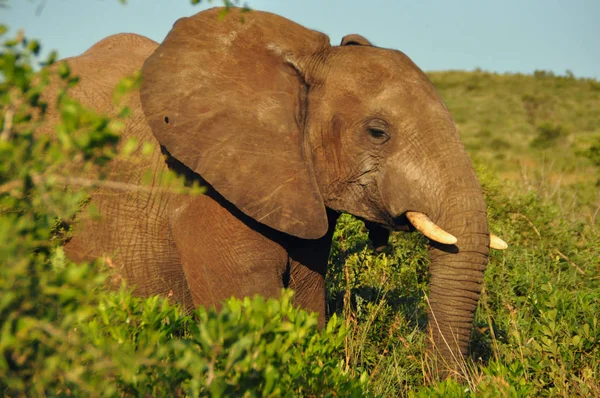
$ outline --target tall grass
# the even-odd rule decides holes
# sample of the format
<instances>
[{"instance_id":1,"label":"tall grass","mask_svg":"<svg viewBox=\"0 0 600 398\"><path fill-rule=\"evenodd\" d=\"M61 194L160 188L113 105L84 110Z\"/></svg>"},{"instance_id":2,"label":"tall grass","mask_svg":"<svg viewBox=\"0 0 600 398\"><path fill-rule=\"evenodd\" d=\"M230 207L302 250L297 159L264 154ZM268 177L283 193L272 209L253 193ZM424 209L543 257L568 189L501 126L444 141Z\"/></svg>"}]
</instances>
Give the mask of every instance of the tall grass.
<instances>
[{"instance_id":1,"label":"tall grass","mask_svg":"<svg viewBox=\"0 0 600 398\"><path fill-rule=\"evenodd\" d=\"M344 315L349 330L345 345L345 361L350 369L368 370L370 377L369 390L377 395L409 395L415 393L427 396L499 395L504 396L597 396L600 392L600 380L597 375L600 368L600 327L597 314L600 309L600 242L598 233L587 221L569 218L556 204L541 198L536 192L519 190L520 184L502 182L482 167L477 170L486 193L491 229L511 242L508 251L492 253L485 279L485 286L477 313L471 348L471 356L462 363L463 372L450 381L440 382L435 378L444 365L434 363L426 356L427 260L422 237L398 233L393 235L390 247L379 255L369 249L366 234L359 221L346 216L341 219L331 256L330 308Z\"/></svg>"}]
</instances>

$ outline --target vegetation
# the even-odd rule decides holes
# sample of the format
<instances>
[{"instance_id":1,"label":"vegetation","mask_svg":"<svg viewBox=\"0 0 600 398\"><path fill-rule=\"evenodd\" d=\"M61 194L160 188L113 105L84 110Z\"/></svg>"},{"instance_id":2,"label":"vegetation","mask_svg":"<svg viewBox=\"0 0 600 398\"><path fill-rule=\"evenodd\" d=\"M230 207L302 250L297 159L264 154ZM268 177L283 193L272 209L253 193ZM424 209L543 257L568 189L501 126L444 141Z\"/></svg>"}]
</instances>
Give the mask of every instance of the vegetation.
<instances>
[{"instance_id":1,"label":"vegetation","mask_svg":"<svg viewBox=\"0 0 600 398\"><path fill-rule=\"evenodd\" d=\"M69 224L87 198L86 189L102 182L97 180L67 191L63 169L75 159L87 168L101 168L111 158L128 155L115 150L126 107L115 121L83 108L68 97L68 89L78 82L64 65L35 73L39 43L19 38L5 41L0 54L0 118L0 326L0 391L3 396L57 395L154 396L186 395L239 396L600 396L600 239L598 218L600 166L600 82L536 71L533 76L492 74L484 72L438 72L429 74L449 106L475 163L486 194L491 229L510 243L509 251L492 253L473 336L472 355L464 364L467 374L443 381L435 380L436 368L425 355L428 260L424 238L417 234L393 233L389 247L379 254L371 250L362 222L343 215L335 233L328 278L328 306L331 318L325 330L317 330L315 315L291 307L291 292L284 292L279 300L256 298L230 301L220 312L202 309L188 315L166 298L133 298L106 258L90 264L73 264L60 249ZM39 128L49 105L58 107L61 117L53 141ZM52 73L57 74L62 86L58 97L45 100L42 94ZM127 79L118 87L117 98L136 85L136 79ZM108 291L107 284L121 287Z\"/></svg>"},{"instance_id":2,"label":"vegetation","mask_svg":"<svg viewBox=\"0 0 600 398\"><path fill-rule=\"evenodd\" d=\"M464 143L476 164L484 164L497 178L519 183L519 190L531 191L557 205L567 219L584 219L597 228L600 222L598 211L600 204L600 97L600 82L593 79L577 79L568 70L565 76L556 76L546 71L535 71L533 76L514 74L502 75L476 70L472 72L451 71L430 73L430 77L446 102L458 126Z\"/></svg>"}]
</instances>

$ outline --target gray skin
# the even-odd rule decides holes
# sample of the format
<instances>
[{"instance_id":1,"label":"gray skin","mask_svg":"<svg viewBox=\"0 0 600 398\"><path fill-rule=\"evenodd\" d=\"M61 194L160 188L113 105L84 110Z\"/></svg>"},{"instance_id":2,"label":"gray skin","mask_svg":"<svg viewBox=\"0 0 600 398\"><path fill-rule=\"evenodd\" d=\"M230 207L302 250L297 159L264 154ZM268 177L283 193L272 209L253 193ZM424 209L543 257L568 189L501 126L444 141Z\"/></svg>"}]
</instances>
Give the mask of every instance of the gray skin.
<instances>
[{"instance_id":1,"label":"gray skin","mask_svg":"<svg viewBox=\"0 0 600 398\"><path fill-rule=\"evenodd\" d=\"M104 39L82 55L68 60L74 72L82 77L73 95L86 105L108 113L115 113L110 94L120 78L142 69L142 86L128 99L132 114L122 135L152 142L157 150L151 158L135 157L111 163L109 178L137 186L145 173L154 177L151 190L98 189L91 195L103 218L97 220L82 218L65 250L75 261L107 256L140 295L166 294L188 307L218 305L226 298L260 294L274 298L286 286L296 290L295 304L319 314L321 326L325 321L325 274L330 245L338 214L344 211L364 219L379 247L387 241L388 230L410 230L405 212L420 211L458 239L457 245L431 244L429 325L433 338L429 348L452 366L467 352L475 309L479 298L489 251L489 233L483 194L449 112L425 74L402 52L374 47L360 35L347 35L339 46L330 46L328 37L273 14L256 11L242 14L234 8L222 21L217 16L221 9L212 9L178 21L161 45L139 35L121 34ZM160 186L160 173L168 168L210 187L205 196L178 195Z\"/></svg>"}]
</instances>

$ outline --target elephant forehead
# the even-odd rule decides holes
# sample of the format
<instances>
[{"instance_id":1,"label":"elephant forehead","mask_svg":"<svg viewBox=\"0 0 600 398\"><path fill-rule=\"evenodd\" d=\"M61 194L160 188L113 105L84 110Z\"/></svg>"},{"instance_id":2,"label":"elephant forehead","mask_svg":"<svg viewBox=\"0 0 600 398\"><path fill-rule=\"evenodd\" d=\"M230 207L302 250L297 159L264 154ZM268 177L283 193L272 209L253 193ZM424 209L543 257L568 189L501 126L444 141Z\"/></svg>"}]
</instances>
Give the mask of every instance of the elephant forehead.
<instances>
[{"instance_id":1,"label":"elephant forehead","mask_svg":"<svg viewBox=\"0 0 600 398\"><path fill-rule=\"evenodd\" d=\"M393 82L388 85L384 85L379 92L369 99L373 106L381 108L381 110L394 115L403 116L407 113L422 115L425 117L447 117L448 111L440 97L430 83L422 80L420 81L413 81Z\"/></svg>"},{"instance_id":2,"label":"elephant forehead","mask_svg":"<svg viewBox=\"0 0 600 398\"><path fill-rule=\"evenodd\" d=\"M336 47L331 49L331 53L327 61L327 66L333 76L327 76L335 78L346 79L352 78L353 82L368 83L380 81L427 80L423 72L414 64L410 58L400 51L366 46L348 46L344 47Z\"/></svg>"},{"instance_id":3,"label":"elephant forehead","mask_svg":"<svg viewBox=\"0 0 600 398\"><path fill-rule=\"evenodd\" d=\"M442 100L433 89L422 81L407 83L388 82L390 84L379 84L370 88L370 93L364 90L357 90L347 84L341 84L331 91L326 86L322 95L322 100L318 102L318 108L313 110L325 117L337 114L347 115L350 119L361 118L367 118L376 116L385 118L390 123L399 127L411 128L439 127L443 125L452 126L452 119Z\"/></svg>"},{"instance_id":4,"label":"elephant forehead","mask_svg":"<svg viewBox=\"0 0 600 398\"><path fill-rule=\"evenodd\" d=\"M444 108L441 99L425 74L405 55L399 51L376 48L356 46L352 46L345 51L338 50L328 61L327 76L324 81L326 88L324 94L331 100L337 99L346 102L371 102L379 104L382 108L408 104L412 104L417 108Z\"/></svg>"}]
</instances>

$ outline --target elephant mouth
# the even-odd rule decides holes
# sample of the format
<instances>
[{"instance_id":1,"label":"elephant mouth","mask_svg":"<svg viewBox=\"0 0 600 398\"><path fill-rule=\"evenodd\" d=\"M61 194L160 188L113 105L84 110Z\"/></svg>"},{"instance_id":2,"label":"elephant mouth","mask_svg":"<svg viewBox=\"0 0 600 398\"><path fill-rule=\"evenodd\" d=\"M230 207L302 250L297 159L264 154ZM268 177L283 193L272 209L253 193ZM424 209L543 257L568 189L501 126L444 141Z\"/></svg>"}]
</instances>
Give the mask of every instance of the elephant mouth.
<instances>
[{"instance_id":1,"label":"elephant mouth","mask_svg":"<svg viewBox=\"0 0 600 398\"><path fill-rule=\"evenodd\" d=\"M426 214L415 211L407 211L399 216L392 218L383 225L369 221L363 220L368 231L370 240L377 251L383 250L387 244L389 237L390 231L399 231L412 232L416 230L420 232L431 241L431 244L445 251L456 252L456 246L458 239L453 235L446 231L431 220ZM490 234L490 248L502 250L506 249L508 246L503 240L494 234Z\"/></svg>"},{"instance_id":2,"label":"elephant mouth","mask_svg":"<svg viewBox=\"0 0 600 398\"><path fill-rule=\"evenodd\" d=\"M390 234L393 231L398 231L411 232L416 230L407 217L405 213L397 217L386 216L382 217L383 221L384 222L370 221L366 219L361 219L363 222L368 232L369 240L373 249L378 253L383 251L387 246Z\"/></svg>"},{"instance_id":3,"label":"elephant mouth","mask_svg":"<svg viewBox=\"0 0 600 398\"><path fill-rule=\"evenodd\" d=\"M457 239L437 225L427 216L422 212L408 211L398 216L392 218L383 225L369 221L363 220L368 231L370 240L372 245L377 252L382 251L387 245L390 233L390 231L402 231L411 232L417 230L427 237L433 242L445 245L452 245L456 243Z\"/></svg>"},{"instance_id":4,"label":"elephant mouth","mask_svg":"<svg viewBox=\"0 0 600 398\"><path fill-rule=\"evenodd\" d=\"M406 215L407 211L401 215L392 218L388 226L391 230L395 231L399 231L412 232L416 230L414 226L411 224Z\"/></svg>"},{"instance_id":5,"label":"elephant mouth","mask_svg":"<svg viewBox=\"0 0 600 398\"><path fill-rule=\"evenodd\" d=\"M394 218L394 230L412 231L417 230L432 241L431 242L437 245L448 246L454 246L459 240L453 235L446 231L435 223L425 214L417 211L407 211L400 216ZM490 248L494 249L505 250L508 246L503 240L494 234L490 234Z\"/></svg>"},{"instance_id":6,"label":"elephant mouth","mask_svg":"<svg viewBox=\"0 0 600 398\"><path fill-rule=\"evenodd\" d=\"M454 246L457 241L457 238L445 231L434 223L431 219L422 212L408 211L401 215L393 218L383 225L365 220L363 221L368 231L369 239L376 252L380 252L385 249L388 243L389 237L391 231L399 231L412 232L417 230L429 239L435 245L440 245L447 250Z\"/></svg>"}]
</instances>

